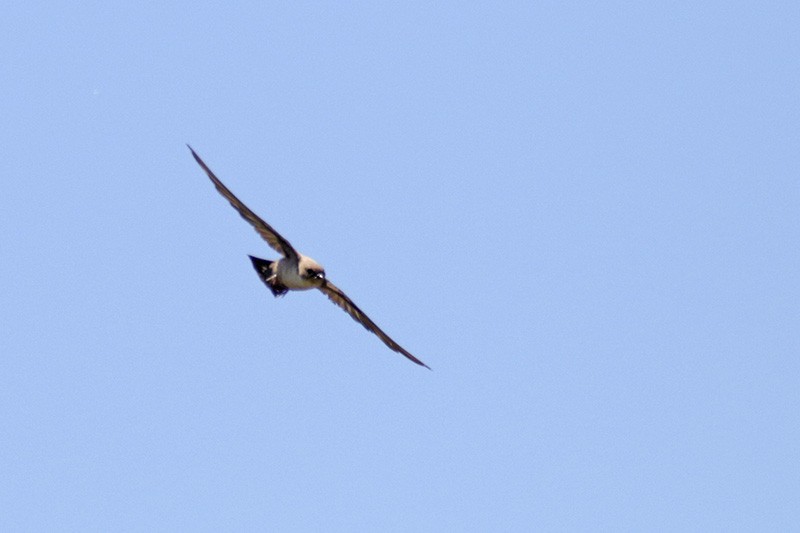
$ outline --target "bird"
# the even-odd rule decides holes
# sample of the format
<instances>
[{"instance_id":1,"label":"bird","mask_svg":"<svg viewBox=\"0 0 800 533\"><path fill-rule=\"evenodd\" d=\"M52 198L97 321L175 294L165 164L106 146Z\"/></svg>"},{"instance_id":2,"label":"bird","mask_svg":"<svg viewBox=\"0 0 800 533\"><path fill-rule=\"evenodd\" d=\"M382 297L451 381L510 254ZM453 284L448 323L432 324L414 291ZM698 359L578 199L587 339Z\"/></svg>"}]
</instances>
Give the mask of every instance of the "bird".
<instances>
[{"instance_id":1,"label":"bird","mask_svg":"<svg viewBox=\"0 0 800 533\"><path fill-rule=\"evenodd\" d=\"M381 329L340 289L327 279L324 268L315 260L300 253L270 225L253 212L228 189L199 156L191 146L187 144L192 156L213 183L216 189L256 231L271 248L282 255L278 260L269 260L250 256L251 262L259 277L275 297L284 296L287 292L318 289L366 329L374 334L390 349L403 355L411 361L430 370L430 367L398 344Z\"/></svg>"}]
</instances>

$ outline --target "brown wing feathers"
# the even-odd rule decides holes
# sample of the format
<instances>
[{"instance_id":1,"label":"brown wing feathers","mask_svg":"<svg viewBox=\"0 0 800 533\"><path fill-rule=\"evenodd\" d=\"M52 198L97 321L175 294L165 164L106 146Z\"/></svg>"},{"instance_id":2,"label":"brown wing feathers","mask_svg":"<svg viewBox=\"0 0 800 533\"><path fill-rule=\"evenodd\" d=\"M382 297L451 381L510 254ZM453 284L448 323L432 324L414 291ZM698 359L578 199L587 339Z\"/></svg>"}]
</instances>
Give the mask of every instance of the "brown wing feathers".
<instances>
[{"instance_id":1,"label":"brown wing feathers","mask_svg":"<svg viewBox=\"0 0 800 533\"><path fill-rule=\"evenodd\" d=\"M414 356L399 345L384 332L348 297L337 287L327 280L319 289L334 303L348 313L351 317L377 336L391 349L396 352L400 353L415 363L430 369L430 367Z\"/></svg>"},{"instance_id":2,"label":"brown wing feathers","mask_svg":"<svg viewBox=\"0 0 800 533\"><path fill-rule=\"evenodd\" d=\"M252 225L263 239L269 244L269 246L286 257L297 258L297 253L290 243L285 239L267 223L259 217L242 202L223 184L189 145L187 145L196 161L206 173L215 186L219 193L226 198L242 217Z\"/></svg>"}]
</instances>

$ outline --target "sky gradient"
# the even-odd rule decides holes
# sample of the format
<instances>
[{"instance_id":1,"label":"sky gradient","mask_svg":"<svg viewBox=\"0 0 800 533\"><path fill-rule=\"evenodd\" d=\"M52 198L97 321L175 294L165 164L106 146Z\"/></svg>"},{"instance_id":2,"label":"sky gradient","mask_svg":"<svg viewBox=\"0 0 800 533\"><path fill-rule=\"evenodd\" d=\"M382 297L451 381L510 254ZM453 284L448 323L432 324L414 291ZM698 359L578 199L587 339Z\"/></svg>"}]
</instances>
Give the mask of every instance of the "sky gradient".
<instances>
[{"instance_id":1,"label":"sky gradient","mask_svg":"<svg viewBox=\"0 0 800 533\"><path fill-rule=\"evenodd\" d=\"M545 3L375 2L203 2L123 5L37 2L9 4L0 20L0 109L5 127L0 131L0 531L356 531L791 530L800 522L800 179L800 6L792 2ZM257 277L246 255L277 256L217 193L189 154L188 142L233 192L300 250L323 263L329 277L398 342L433 368L430 372L393 353L315 290L274 299Z\"/></svg>"}]
</instances>

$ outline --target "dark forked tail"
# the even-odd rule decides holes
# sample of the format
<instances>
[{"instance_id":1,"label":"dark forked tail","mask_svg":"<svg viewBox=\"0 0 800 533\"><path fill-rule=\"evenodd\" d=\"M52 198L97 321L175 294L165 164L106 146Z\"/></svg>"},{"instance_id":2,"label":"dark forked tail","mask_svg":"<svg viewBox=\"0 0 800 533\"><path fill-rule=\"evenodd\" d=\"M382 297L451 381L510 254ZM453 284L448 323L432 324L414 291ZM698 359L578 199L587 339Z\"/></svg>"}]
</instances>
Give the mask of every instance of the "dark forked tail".
<instances>
[{"instance_id":1,"label":"dark forked tail","mask_svg":"<svg viewBox=\"0 0 800 533\"><path fill-rule=\"evenodd\" d=\"M260 278L271 291L275 297L284 295L289 289L278 282L272 267L274 261L270 261L252 256L249 256L252 262L253 266Z\"/></svg>"}]
</instances>

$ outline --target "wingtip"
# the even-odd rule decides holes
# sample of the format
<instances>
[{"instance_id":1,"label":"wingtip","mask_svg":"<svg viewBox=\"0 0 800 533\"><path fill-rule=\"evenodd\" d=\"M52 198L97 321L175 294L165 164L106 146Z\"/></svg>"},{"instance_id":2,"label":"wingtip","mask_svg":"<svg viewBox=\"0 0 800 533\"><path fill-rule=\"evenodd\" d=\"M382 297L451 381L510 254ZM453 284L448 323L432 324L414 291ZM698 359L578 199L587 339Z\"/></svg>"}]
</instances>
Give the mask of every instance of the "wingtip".
<instances>
[{"instance_id":1,"label":"wingtip","mask_svg":"<svg viewBox=\"0 0 800 533\"><path fill-rule=\"evenodd\" d=\"M413 358L412 361L413 362L432 371L431 367L430 367L426 364L420 360L416 358Z\"/></svg>"},{"instance_id":2,"label":"wingtip","mask_svg":"<svg viewBox=\"0 0 800 533\"><path fill-rule=\"evenodd\" d=\"M186 145L190 151L194 159L207 174L211 172L210 170L204 162L200 157L188 143ZM212 180L213 182L213 177Z\"/></svg>"}]
</instances>

